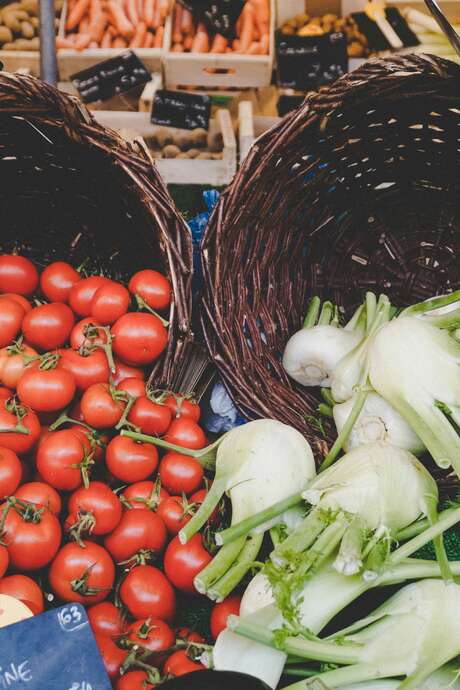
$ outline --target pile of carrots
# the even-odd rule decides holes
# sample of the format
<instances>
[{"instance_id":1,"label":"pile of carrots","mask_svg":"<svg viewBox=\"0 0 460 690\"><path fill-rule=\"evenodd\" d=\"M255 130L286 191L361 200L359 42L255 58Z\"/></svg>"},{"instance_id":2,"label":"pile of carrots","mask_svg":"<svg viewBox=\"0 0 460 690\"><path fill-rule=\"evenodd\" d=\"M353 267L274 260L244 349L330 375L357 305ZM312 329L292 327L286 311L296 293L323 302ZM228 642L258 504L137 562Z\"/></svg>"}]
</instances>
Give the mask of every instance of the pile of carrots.
<instances>
[{"instance_id":1,"label":"pile of carrots","mask_svg":"<svg viewBox=\"0 0 460 690\"><path fill-rule=\"evenodd\" d=\"M270 15L269 0L247 0L235 28L236 37L232 41L220 34L210 34L202 22L194 23L192 14L180 4L176 4L173 28L173 52L212 53L237 53L249 55L265 55L269 53L270 41Z\"/></svg>"},{"instance_id":2,"label":"pile of carrots","mask_svg":"<svg viewBox=\"0 0 460 690\"><path fill-rule=\"evenodd\" d=\"M67 0L67 16L65 25L66 33L65 37L58 36L56 40L57 48L67 48L81 50L88 48L161 48L163 44L165 20L171 8L171 0Z\"/></svg>"}]
</instances>

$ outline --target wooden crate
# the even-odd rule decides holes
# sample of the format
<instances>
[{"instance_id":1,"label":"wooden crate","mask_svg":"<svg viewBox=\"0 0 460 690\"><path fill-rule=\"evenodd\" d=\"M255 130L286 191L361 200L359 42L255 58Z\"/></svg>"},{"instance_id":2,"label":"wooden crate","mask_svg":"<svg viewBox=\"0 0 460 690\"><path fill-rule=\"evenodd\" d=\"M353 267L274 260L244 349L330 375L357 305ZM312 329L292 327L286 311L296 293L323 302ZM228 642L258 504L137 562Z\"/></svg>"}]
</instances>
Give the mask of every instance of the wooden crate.
<instances>
[{"instance_id":1,"label":"wooden crate","mask_svg":"<svg viewBox=\"0 0 460 690\"><path fill-rule=\"evenodd\" d=\"M224 186L230 183L236 171L237 165L237 144L229 112L223 109L217 112L216 118L210 120L210 133L221 131L223 140L223 158L218 160L176 159L155 159L155 163L166 184L194 184L220 186ZM94 111L94 116L102 125L118 130L131 130L137 132L141 138L152 135L158 127L150 122L150 114L145 112L136 112ZM173 129L177 133L184 130Z\"/></svg>"},{"instance_id":2,"label":"wooden crate","mask_svg":"<svg viewBox=\"0 0 460 690\"><path fill-rule=\"evenodd\" d=\"M27 73L36 76L40 76L40 56L38 51L24 51L0 50L0 62L3 63L3 70L9 72L16 72L19 70L27 70Z\"/></svg>"},{"instance_id":3,"label":"wooden crate","mask_svg":"<svg viewBox=\"0 0 460 690\"><path fill-rule=\"evenodd\" d=\"M282 118L267 116L254 116L253 111L253 105L251 101L241 101L239 104L238 123L239 161L241 165L255 141L260 136L269 129L278 123Z\"/></svg>"},{"instance_id":4,"label":"wooden crate","mask_svg":"<svg viewBox=\"0 0 460 690\"><path fill-rule=\"evenodd\" d=\"M262 87L270 85L272 76L274 57L274 35L276 11L275 0L270 0L271 10L270 37L270 51L268 56L250 56L234 54L225 54L173 53L170 49L165 53L164 58L165 81L167 87L186 86L193 86L211 89L215 87L240 88Z\"/></svg>"}]
</instances>

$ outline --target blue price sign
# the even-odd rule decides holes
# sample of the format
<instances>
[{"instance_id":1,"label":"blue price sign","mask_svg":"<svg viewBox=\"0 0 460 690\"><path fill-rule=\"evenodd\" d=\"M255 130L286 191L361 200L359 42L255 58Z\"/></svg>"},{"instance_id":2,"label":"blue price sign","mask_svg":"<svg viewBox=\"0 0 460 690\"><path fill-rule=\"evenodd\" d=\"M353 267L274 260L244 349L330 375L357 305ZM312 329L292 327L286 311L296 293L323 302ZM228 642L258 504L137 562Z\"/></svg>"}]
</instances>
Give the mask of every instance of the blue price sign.
<instances>
[{"instance_id":1,"label":"blue price sign","mask_svg":"<svg viewBox=\"0 0 460 690\"><path fill-rule=\"evenodd\" d=\"M79 690L111 690L111 685L94 639L85 609L79 604L69 604L7 627L0 629L0 690Z\"/></svg>"}]
</instances>

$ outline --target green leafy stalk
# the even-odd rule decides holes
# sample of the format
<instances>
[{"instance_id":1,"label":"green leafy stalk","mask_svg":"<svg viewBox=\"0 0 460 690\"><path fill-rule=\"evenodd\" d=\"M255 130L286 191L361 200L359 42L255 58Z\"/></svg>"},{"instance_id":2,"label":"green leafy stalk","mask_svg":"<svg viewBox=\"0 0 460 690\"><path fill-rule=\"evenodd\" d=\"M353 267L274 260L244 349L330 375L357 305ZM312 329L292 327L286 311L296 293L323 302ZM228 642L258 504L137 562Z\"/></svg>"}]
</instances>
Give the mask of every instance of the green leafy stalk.
<instances>
[{"instance_id":1,"label":"green leafy stalk","mask_svg":"<svg viewBox=\"0 0 460 690\"><path fill-rule=\"evenodd\" d=\"M319 314L321 303L319 297L315 296L310 300L306 315L303 324L303 328L309 329L315 326Z\"/></svg>"},{"instance_id":2,"label":"green leafy stalk","mask_svg":"<svg viewBox=\"0 0 460 690\"><path fill-rule=\"evenodd\" d=\"M249 535L243 548L240 552L236 560L226 573L213 586L209 588L208 593L209 598L218 602L223 601L238 585L254 564L263 542L263 533Z\"/></svg>"},{"instance_id":3,"label":"green leafy stalk","mask_svg":"<svg viewBox=\"0 0 460 690\"><path fill-rule=\"evenodd\" d=\"M206 594L209 588L222 577L226 573L236 560L240 553L244 547L248 537L244 535L222 547L209 564L196 577L194 581L195 587L199 593Z\"/></svg>"}]
</instances>

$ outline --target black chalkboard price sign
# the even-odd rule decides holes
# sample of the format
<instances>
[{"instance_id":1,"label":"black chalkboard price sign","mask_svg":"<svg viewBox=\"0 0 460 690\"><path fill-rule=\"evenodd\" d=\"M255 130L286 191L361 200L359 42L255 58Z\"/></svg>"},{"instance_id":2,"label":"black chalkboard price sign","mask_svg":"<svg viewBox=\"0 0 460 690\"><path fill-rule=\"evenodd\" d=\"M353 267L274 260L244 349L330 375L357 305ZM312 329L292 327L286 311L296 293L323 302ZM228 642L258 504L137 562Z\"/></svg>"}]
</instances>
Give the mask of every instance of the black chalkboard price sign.
<instances>
[{"instance_id":1,"label":"black chalkboard price sign","mask_svg":"<svg viewBox=\"0 0 460 690\"><path fill-rule=\"evenodd\" d=\"M180 0L181 4L189 10L197 21L203 21L211 32L218 33L230 39L235 37L235 26L245 4L245 0Z\"/></svg>"},{"instance_id":2,"label":"black chalkboard price sign","mask_svg":"<svg viewBox=\"0 0 460 690\"><path fill-rule=\"evenodd\" d=\"M202 128L207 130L209 127L209 123L211 104L211 97L204 95L197 95L178 91L158 90L155 94L152 107L151 122L155 124L172 127L186 129Z\"/></svg>"},{"instance_id":3,"label":"black chalkboard price sign","mask_svg":"<svg viewBox=\"0 0 460 690\"><path fill-rule=\"evenodd\" d=\"M343 33L331 33L320 36L283 35L278 31L276 40L277 58L277 80L280 87L306 91L314 89L334 81L348 71L347 41Z\"/></svg>"},{"instance_id":4,"label":"black chalkboard price sign","mask_svg":"<svg viewBox=\"0 0 460 690\"><path fill-rule=\"evenodd\" d=\"M86 103L93 103L99 101L105 101L143 85L150 81L151 76L149 71L133 51L126 51L117 56L102 62L71 76L71 81L80 94L82 99Z\"/></svg>"}]
</instances>

